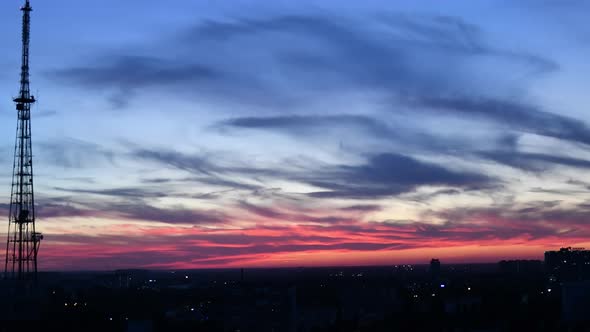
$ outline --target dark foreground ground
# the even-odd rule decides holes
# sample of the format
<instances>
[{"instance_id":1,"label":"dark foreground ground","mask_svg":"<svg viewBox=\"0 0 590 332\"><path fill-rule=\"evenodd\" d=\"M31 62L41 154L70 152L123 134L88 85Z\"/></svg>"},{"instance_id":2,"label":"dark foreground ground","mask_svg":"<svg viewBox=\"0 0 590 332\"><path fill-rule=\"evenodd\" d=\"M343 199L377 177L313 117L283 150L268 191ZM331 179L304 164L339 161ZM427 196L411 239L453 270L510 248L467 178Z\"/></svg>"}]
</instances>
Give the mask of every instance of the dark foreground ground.
<instances>
[{"instance_id":1,"label":"dark foreground ground","mask_svg":"<svg viewBox=\"0 0 590 332\"><path fill-rule=\"evenodd\" d=\"M427 266L410 266L255 270L149 271L137 270L94 273L43 273L36 291L27 296L15 293L15 287L6 281L2 285L2 321L0 331L236 331L244 332L369 331L590 331L590 285L584 281L586 275L562 276L548 275L541 265L533 262L529 264L454 265L432 270Z\"/></svg>"}]
</instances>

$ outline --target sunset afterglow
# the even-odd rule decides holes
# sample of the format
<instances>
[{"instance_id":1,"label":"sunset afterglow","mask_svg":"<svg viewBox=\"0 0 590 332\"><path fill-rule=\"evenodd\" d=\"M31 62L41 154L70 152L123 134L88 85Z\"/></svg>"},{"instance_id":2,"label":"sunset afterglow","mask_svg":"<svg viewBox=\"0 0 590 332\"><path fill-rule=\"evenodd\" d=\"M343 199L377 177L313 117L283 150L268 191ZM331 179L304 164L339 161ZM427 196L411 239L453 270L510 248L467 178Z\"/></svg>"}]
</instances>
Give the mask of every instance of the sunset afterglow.
<instances>
[{"instance_id":1,"label":"sunset afterglow","mask_svg":"<svg viewBox=\"0 0 590 332\"><path fill-rule=\"evenodd\" d=\"M38 101L32 111L37 227L45 235L39 254L40 270L109 270L127 268L169 269L427 264L433 256L446 263L493 262L503 259L541 259L544 251L566 246L590 248L590 182L585 175L590 168L590 133L586 77L590 77L587 13L590 3L549 1L308 1L221 0L168 2L107 0L87 2L63 0L35 2L35 19L32 23L31 88ZM17 93L20 66L19 1L0 1L0 215L8 216L16 115L11 97Z\"/></svg>"}]
</instances>

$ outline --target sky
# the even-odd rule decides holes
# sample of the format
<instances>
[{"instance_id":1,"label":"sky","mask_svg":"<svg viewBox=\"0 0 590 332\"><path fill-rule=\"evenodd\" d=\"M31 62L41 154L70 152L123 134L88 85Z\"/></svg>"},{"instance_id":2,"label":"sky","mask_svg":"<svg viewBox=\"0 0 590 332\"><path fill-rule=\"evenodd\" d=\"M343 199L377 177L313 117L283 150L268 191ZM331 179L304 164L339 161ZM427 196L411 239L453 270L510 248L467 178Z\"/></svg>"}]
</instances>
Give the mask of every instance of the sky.
<instances>
[{"instance_id":1,"label":"sky","mask_svg":"<svg viewBox=\"0 0 590 332\"><path fill-rule=\"evenodd\" d=\"M590 26L584 14L590 10L590 2L579 0L347 1L179 0L172 3L154 0L32 1L31 89L37 100L32 117L37 227L45 236L39 255L41 270L108 270L124 268L168 269L411 264L438 258L444 263L493 262L503 259L542 259L544 251L567 246L590 247L590 180L585 176L590 168L590 131L587 93L590 77ZM0 1L0 213L7 216L17 113L10 98L17 94L20 65L20 0Z\"/></svg>"}]
</instances>

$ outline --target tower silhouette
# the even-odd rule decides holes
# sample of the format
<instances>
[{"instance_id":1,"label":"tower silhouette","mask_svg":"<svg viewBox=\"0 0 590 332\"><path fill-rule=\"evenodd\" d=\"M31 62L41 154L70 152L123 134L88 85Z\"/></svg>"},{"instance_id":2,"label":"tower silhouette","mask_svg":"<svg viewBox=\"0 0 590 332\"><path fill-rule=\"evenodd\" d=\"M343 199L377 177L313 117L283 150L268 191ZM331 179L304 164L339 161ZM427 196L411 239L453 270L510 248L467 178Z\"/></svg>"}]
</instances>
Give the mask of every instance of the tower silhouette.
<instances>
[{"instance_id":1,"label":"tower silhouette","mask_svg":"<svg viewBox=\"0 0 590 332\"><path fill-rule=\"evenodd\" d=\"M23 13L22 26L22 60L19 95L15 99L17 114L17 126L13 168L13 173L9 214L9 222L5 268L5 278L21 280L31 279L36 281L37 273L37 258L40 242L43 237L41 233L36 232L35 225L35 212L33 182L33 170L31 132L31 107L35 102L35 98L30 94L29 79L29 53L30 31L30 15L32 8L28 0L21 9Z\"/></svg>"}]
</instances>

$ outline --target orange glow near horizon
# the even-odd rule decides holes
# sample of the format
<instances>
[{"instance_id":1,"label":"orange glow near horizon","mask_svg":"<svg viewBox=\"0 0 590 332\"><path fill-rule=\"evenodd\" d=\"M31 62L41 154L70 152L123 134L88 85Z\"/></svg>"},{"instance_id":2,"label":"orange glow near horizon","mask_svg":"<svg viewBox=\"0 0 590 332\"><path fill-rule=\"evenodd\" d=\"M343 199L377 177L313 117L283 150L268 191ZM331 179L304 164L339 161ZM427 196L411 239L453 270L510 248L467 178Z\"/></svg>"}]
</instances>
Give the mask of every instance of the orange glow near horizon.
<instances>
[{"instance_id":1,"label":"orange glow near horizon","mask_svg":"<svg viewBox=\"0 0 590 332\"><path fill-rule=\"evenodd\" d=\"M100 211L82 217L64 218L45 220L44 229L45 237L40 250L40 266L42 270L110 270L130 268L174 269L268 267L393 265L404 264L427 264L433 257L447 263L488 263L508 259L542 259L545 251L567 246L590 247L587 236L590 232L590 226L576 220L565 222L545 220L531 222L525 219L517 219L503 212L491 213L487 210L469 215L462 220L444 223L410 221L372 222L366 221L356 212L349 213L338 211L339 218L322 219L329 211L290 212L285 209L270 210L266 207L259 212L264 216L234 212L238 217L229 214L215 225L193 225L185 223L174 224L144 220L113 218L113 214ZM289 219L281 222L280 217Z\"/></svg>"},{"instance_id":2,"label":"orange glow near horizon","mask_svg":"<svg viewBox=\"0 0 590 332\"><path fill-rule=\"evenodd\" d=\"M543 259L544 252L566 246L562 239L555 237L532 239L523 237L506 240L491 239L483 241L460 241L425 239L416 246L414 234L403 229L396 241L400 248L387 248L388 243L383 237L367 234L348 233L342 230L328 231L313 227L300 226L282 229L210 230L191 228L152 228L136 230L134 236L99 236L70 241L44 243L40 261L43 270L110 270L128 268L171 269L279 267L355 266L374 265L425 264L432 258L438 258L445 263L488 263L506 259ZM569 238L569 246L590 247L583 239ZM384 248L371 250L363 249L364 245L384 245ZM389 237L397 232L388 229L384 234ZM323 243L317 236L328 239Z\"/></svg>"}]
</instances>

